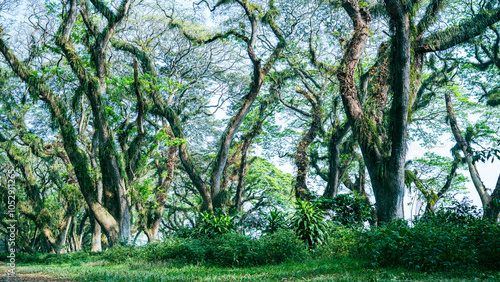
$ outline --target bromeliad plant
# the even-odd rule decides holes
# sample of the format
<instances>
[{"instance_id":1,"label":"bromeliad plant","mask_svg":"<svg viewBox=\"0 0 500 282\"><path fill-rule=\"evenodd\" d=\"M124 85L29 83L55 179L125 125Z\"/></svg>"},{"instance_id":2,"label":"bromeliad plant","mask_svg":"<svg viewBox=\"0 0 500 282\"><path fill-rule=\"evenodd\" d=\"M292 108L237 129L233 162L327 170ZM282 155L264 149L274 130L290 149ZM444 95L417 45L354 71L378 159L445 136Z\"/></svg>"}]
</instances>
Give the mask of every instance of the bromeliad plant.
<instances>
[{"instance_id":1,"label":"bromeliad plant","mask_svg":"<svg viewBox=\"0 0 500 282\"><path fill-rule=\"evenodd\" d=\"M325 222L326 214L325 212L311 202L305 201L298 199L297 206L296 204L294 217L292 220L292 225L297 235L305 242L311 247L313 247L324 242L327 236L327 226Z\"/></svg>"},{"instance_id":2,"label":"bromeliad plant","mask_svg":"<svg viewBox=\"0 0 500 282\"><path fill-rule=\"evenodd\" d=\"M237 228L234 223L234 217L222 214L216 215L205 211L200 215L198 227L198 234L205 235L210 237L214 237L217 235L229 233Z\"/></svg>"},{"instance_id":3,"label":"bromeliad plant","mask_svg":"<svg viewBox=\"0 0 500 282\"><path fill-rule=\"evenodd\" d=\"M275 209L270 211L269 215L266 216L267 226L264 231L265 234L272 234L279 230L280 229L286 229L287 225L288 225L288 221L284 213L276 208Z\"/></svg>"}]
</instances>

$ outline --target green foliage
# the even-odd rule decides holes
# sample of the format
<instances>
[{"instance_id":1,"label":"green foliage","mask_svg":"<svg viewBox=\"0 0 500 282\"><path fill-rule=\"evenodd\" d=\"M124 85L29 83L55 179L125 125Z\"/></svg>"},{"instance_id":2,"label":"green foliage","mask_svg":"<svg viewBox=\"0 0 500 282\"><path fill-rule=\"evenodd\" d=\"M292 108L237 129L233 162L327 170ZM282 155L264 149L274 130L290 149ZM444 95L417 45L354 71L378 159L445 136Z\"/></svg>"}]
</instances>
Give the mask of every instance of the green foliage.
<instances>
[{"instance_id":1,"label":"green foliage","mask_svg":"<svg viewBox=\"0 0 500 282\"><path fill-rule=\"evenodd\" d=\"M237 228L234 223L234 218L231 216L222 214L222 213L218 215L210 213L205 211L200 216L197 230L198 234L214 238L217 235L229 233Z\"/></svg>"},{"instance_id":2,"label":"green foliage","mask_svg":"<svg viewBox=\"0 0 500 282\"><path fill-rule=\"evenodd\" d=\"M181 138L171 138L168 134L165 128L162 128L154 137L156 140L164 142L165 145L168 146L175 146L179 145L186 144L186 140Z\"/></svg>"},{"instance_id":3,"label":"green foliage","mask_svg":"<svg viewBox=\"0 0 500 282\"><path fill-rule=\"evenodd\" d=\"M489 269L500 270L500 226L497 224L486 224L481 222L475 226L475 228L471 231L475 232L474 236L476 240L477 260L478 265Z\"/></svg>"},{"instance_id":4,"label":"green foliage","mask_svg":"<svg viewBox=\"0 0 500 282\"><path fill-rule=\"evenodd\" d=\"M358 193L354 193L352 194L342 194L330 199L321 197L317 202L319 207L323 210L329 210L333 211L332 221L345 226L351 226L349 227L359 226L368 221L372 222L376 220L376 216L373 211L371 204L367 203L366 198Z\"/></svg>"},{"instance_id":5,"label":"green foliage","mask_svg":"<svg viewBox=\"0 0 500 282\"><path fill-rule=\"evenodd\" d=\"M298 199L295 209L295 213L292 221L292 225L297 235L305 242L311 247L323 243L327 235L326 231L327 227L326 222L325 224L326 213L313 203L307 201L303 201Z\"/></svg>"},{"instance_id":6,"label":"green foliage","mask_svg":"<svg viewBox=\"0 0 500 282\"><path fill-rule=\"evenodd\" d=\"M313 257L317 258L340 257L344 257L353 256L357 255L360 242L363 235L362 231L354 229L349 227L338 225L333 225L328 237L323 245L319 246L312 251Z\"/></svg>"},{"instance_id":7,"label":"green foliage","mask_svg":"<svg viewBox=\"0 0 500 282\"><path fill-rule=\"evenodd\" d=\"M180 263L196 263L205 261L206 246L206 242L199 239L177 238L171 238L166 241L161 243L154 243L147 245L144 251L144 256L147 261L156 261L173 260Z\"/></svg>"},{"instance_id":8,"label":"green foliage","mask_svg":"<svg viewBox=\"0 0 500 282\"><path fill-rule=\"evenodd\" d=\"M137 261L114 265L94 263L75 265L20 265L15 267L21 273L31 273L35 275L42 273L59 278L81 281L146 282L169 281L265 281L273 282L278 281L419 281L424 282L447 281L496 281L500 280L500 274L496 272L486 272L482 270L439 272L426 273L400 268L373 269L367 268L365 262L357 258L332 258L293 262L277 265L268 265L252 267L234 268L208 267L204 265L173 265L169 263Z\"/></svg>"},{"instance_id":9,"label":"green foliage","mask_svg":"<svg viewBox=\"0 0 500 282\"><path fill-rule=\"evenodd\" d=\"M226 234L218 236L212 240L208 241L206 245L206 258L208 263L221 266L238 266L253 265L255 258L251 255L256 251L251 249L254 243L250 238L240 234L234 233Z\"/></svg>"},{"instance_id":10,"label":"green foliage","mask_svg":"<svg viewBox=\"0 0 500 282\"><path fill-rule=\"evenodd\" d=\"M256 246L251 249L253 255L252 259L255 265L276 264L288 261L294 261L298 262L303 261L309 257L310 255L305 244L296 236L293 231L281 229L272 234L266 235L256 241Z\"/></svg>"},{"instance_id":11,"label":"green foliage","mask_svg":"<svg viewBox=\"0 0 500 282\"><path fill-rule=\"evenodd\" d=\"M39 253L20 253L16 254L16 262L22 263L45 264L56 264L79 263L83 263L96 261L100 259L101 254L96 253L78 252L73 252L65 254ZM6 261L10 260L7 257L8 254L4 253L5 254L0 254L0 261Z\"/></svg>"},{"instance_id":12,"label":"green foliage","mask_svg":"<svg viewBox=\"0 0 500 282\"><path fill-rule=\"evenodd\" d=\"M360 245L359 249L361 256L367 259L377 266L401 266L426 271L461 269L471 269L482 267L499 270L500 228L497 224L489 224L475 216L475 210L461 206L452 210L440 211L434 214L428 215L416 221L412 227L403 221L396 221L366 233Z\"/></svg>"},{"instance_id":13,"label":"green foliage","mask_svg":"<svg viewBox=\"0 0 500 282\"><path fill-rule=\"evenodd\" d=\"M278 264L287 261L301 261L309 257L306 245L298 239L292 231L284 230L280 230L272 234L264 236L258 239L253 239L243 235L235 233L226 233L213 238L206 237L196 238L172 238L162 243L156 243L148 245L144 251L145 259L149 261L166 261L170 260L174 262L181 263L194 264L205 263L209 265L226 266L246 266L272 264Z\"/></svg>"},{"instance_id":14,"label":"green foliage","mask_svg":"<svg viewBox=\"0 0 500 282\"><path fill-rule=\"evenodd\" d=\"M266 216L267 225L263 232L266 234L272 234L279 230L280 229L284 229L288 226L288 221L285 214L281 211L275 208L275 209L270 211L269 215Z\"/></svg>"},{"instance_id":15,"label":"green foliage","mask_svg":"<svg viewBox=\"0 0 500 282\"><path fill-rule=\"evenodd\" d=\"M291 174L285 173L277 168L267 160L263 158L257 157L251 161L245 182L245 186L250 187L257 192L258 191L262 191L269 199L272 203L280 205L287 204L290 202L287 196L289 196L294 178Z\"/></svg>"},{"instance_id":16,"label":"green foliage","mask_svg":"<svg viewBox=\"0 0 500 282\"><path fill-rule=\"evenodd\" d=\"M125 246L118 244L111 248L106 251L102 253L102 258L110 262L117 263L126 261L132 258L136 258L139 257L140 253L140 249L132 246Z\"/></svg>"}]
</instances>

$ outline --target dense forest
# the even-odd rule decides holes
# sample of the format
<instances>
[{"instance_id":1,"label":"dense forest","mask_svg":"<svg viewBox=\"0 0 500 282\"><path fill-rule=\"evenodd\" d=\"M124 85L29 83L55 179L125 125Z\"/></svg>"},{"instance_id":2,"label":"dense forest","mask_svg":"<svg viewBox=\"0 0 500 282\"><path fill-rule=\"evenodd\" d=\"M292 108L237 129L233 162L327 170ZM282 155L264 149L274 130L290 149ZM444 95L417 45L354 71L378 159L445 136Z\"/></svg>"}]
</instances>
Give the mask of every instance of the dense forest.
<instances>
[{"instance_id":1,"label":"dense forest","mask_svg":"<svg viewBox=\"0 0 500 282\"><path fill-rule=\"evenodd\" d=\"M267 252L274 241L291 247L289 258L296 261L321 247L339 253L356 245L366 248L355 252L381 265L394 263L414 267L422 252L404 260L400 252L424 237L435 243L446 233L461 254L431 258L448 266L481 264L499 268L500 168L492 176L478 168L478 163L499 163L500 154L500 23L500 0L206 0L188 1L166 0L70 0L24 1L0 0L0 232L8 239L12 220L16 221L15 253L27 254L117 251L147 243L149 258L183 258L184 262L197 264L198 259L184 254L197 244L199 248L235 243L231 261L221 249L209 251L199 261L209 261L209 252L222 265L256 265L281 262L282 253L263 262L257 257L239 255L251 250L253 240L263 240L254 252ZM477 208L455 199L466 191L466 184L471 182L481 202ZM426 152L415 159L407 156L414 145ZM495 178L495 186L485 186L484 178ZM421 262L417 268L432 268L432 262ZM440 249L421 240L419 247ZM155 242L179 247L161 249Z\"/></svg>"}]
</instances>

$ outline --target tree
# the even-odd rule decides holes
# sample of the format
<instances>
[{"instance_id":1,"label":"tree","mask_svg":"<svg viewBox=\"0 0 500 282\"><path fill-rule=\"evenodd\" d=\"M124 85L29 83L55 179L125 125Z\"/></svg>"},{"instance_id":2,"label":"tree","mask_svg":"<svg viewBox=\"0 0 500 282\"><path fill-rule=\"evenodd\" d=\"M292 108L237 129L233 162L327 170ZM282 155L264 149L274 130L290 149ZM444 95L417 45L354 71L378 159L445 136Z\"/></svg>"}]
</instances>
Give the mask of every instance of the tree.
<instances>
[{"instance_id":1,"label":"tree","mask_svg":"<svg viewBox=\"0 0 500 282\"><path fill-rule=\"evenodd\" d=\"M82 193L93 215L104 229L111 246L121 241L127 242L130 234L130 205L127 193L127 178L121 154L117 149L117 145L108 118L109 107L104 104L103 99L106 95L108 72L106 61L107 46L117 27L128 12L130 5L130 1L122 1L116 12L111 11L102 1L91 1L94 8L108 23L101 31L94 23L88 12L88 4L77 1L71 1L65 5L61 6L62 21L56 34L53 39L78 82L78 86L72 89L74 100L80 100L83 94L91 107L92 123L98 146L97 152L101 174L100 180L104 189L102 205L98 198L96 180L92 175L89 157L79 145L77 135L71 114L62 97L58 95L56 88L46 82L37 72L33 72L12 53L4 40L3 35L0 41L0 50L12 70L28 85L33 100L40 99L48 106L52 116L57 122L65 150L72 165ZM88 52L86 58L90 58L90 62L85 61L74 46L75 24L82 28L82 20L85 27L85 37L76 38L77 43L83 42L83 50ZM81 21L77 21L79 11L81 15ZM76 127L82 131L87 128ZM130 151L123 154L133 155ZM131 151L138 148L131 146ZM139 113L139 123L141 118Z\"/></svg>"},{"instance_id":2,"label":"tree","mask_svg":"<svg viewBox=\"0 0 500 282\"><path fill-rule=\"evenodd\" d=\"M408 119L408 112L414 101L422 70L424 54L447 49L462 43L480 34L490 25L499 19L498 9L483 11L472 18L444 31L438 30L427 36L423 36L438 18L445 1L436 0L429 3L424 14L418 23L414 26L412 24L418 1L385 1L386 10L389 16L392 32L390 45L385 43L381 44L376 62L361 80L360 89L364 100L364 94L368 94L366 102L362 105L355 83L355 72L367 41L369 25L371 18L370 11L360 7L358 1L343 1L342 6L353 21L354 33L347 45L341 65L337 74L340 83L342 99L347 116L356 135L369 173L377 204L378 220L382 222L390 221L403 215L404 177ZM374 84L370 90L368 86L370 82ZM392 100L388 100L389 92L392 96Z\"/></svg>"},{"instance_id":3,"label":"tree","mask_svg":"<svg viewBox=\"0 0 500 282\"><path fill-rule=\"evenodd\" d=\"M490 196L487 191L487 190L482 181L479 173L475 164L476 160L473 159L474 154L470 144L471 134L473 134L469 128L467 134L468 139L463 135L459 128L456 116L454 111L450 93L446 90L445 97L446 105L450 127L457 144L457 148L464 154L465 158L473 184L480 197L484 212L484 217L489 220L496 222L499 220L500 212L500 175L497 181L495 188Z\"/></svg>"},{"instance_id":4,"label":"tree","mask_svg":"<svg viewBox=\"0 0 500 282\"><path fill-rule=\"evenodd\" d=\"M222 207L223 202L220 198L222 177L225 169L232 141L242 122L250 110L253 103L259 94L265 78L271 70L278 56L284 48L285 40L282 34L276 27L273 20L275 8L270 1L269 10L265 13L247 1L236 1L235 5L243 10L246 19L250 26L250 35L248 36L233 29L203 38L198 37L192 34L183 26L183 22L171 17L170 26L180 28L185 37L197 44L206 44L233 36L244 43L247 53L252 65L252 79L248 92L238 103L239 107L230 119L220 139L217 154L211 167L209 181L205 181L191 159L187 144L180 144L179 149L179 158L190 178L203 200L202 210L211 210ZM184 131L178 115L169 104L157 91L151 91L149 95L154 104L152 112L157 115L167 119L176 138L185 139ZM277 45L273 48L270 55L264 63L257 56L255 48L259 31L259 26L261 17L263 23L267 24L278 41ZM133 54L141 60L144 71L152 76L152 83L155 84L156 72L152 61L141 49L129 44L123 44L115 47ZM219 2L212 8L208 7L213 11L226 3Z\"/></svg>"}]
</instances>

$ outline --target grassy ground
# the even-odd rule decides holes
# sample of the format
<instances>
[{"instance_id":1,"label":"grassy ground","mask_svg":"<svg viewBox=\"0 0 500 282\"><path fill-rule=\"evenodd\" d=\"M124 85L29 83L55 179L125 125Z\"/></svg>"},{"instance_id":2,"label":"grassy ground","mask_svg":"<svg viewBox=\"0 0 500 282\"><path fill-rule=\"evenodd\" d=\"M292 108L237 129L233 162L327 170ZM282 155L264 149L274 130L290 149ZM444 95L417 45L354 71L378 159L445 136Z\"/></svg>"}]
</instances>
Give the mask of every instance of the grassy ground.
<instances>
[{"instance_id":1,"label":"grassy ground","mask_svg":"<svg viewBox=\"0 0 500 282\"><path fill-rule=\"evenodd\" d=\"M35 273L60 278L72 279L80 281L500 281L500 272L486 272L480 271L429 273L418 272L401 269L368 268L364 262L349 258L328 258L330 259L312 260L300 263L290 263L272 266L266 266L246 268L224 268L200 266L182 266L165 263L152 263L128 261L120 264L113 264L102 261L54 265L18 265L16 269L18 273ZM0 272L4 272L6 268L2 265Z\"/></svg>"}]
</instances>

